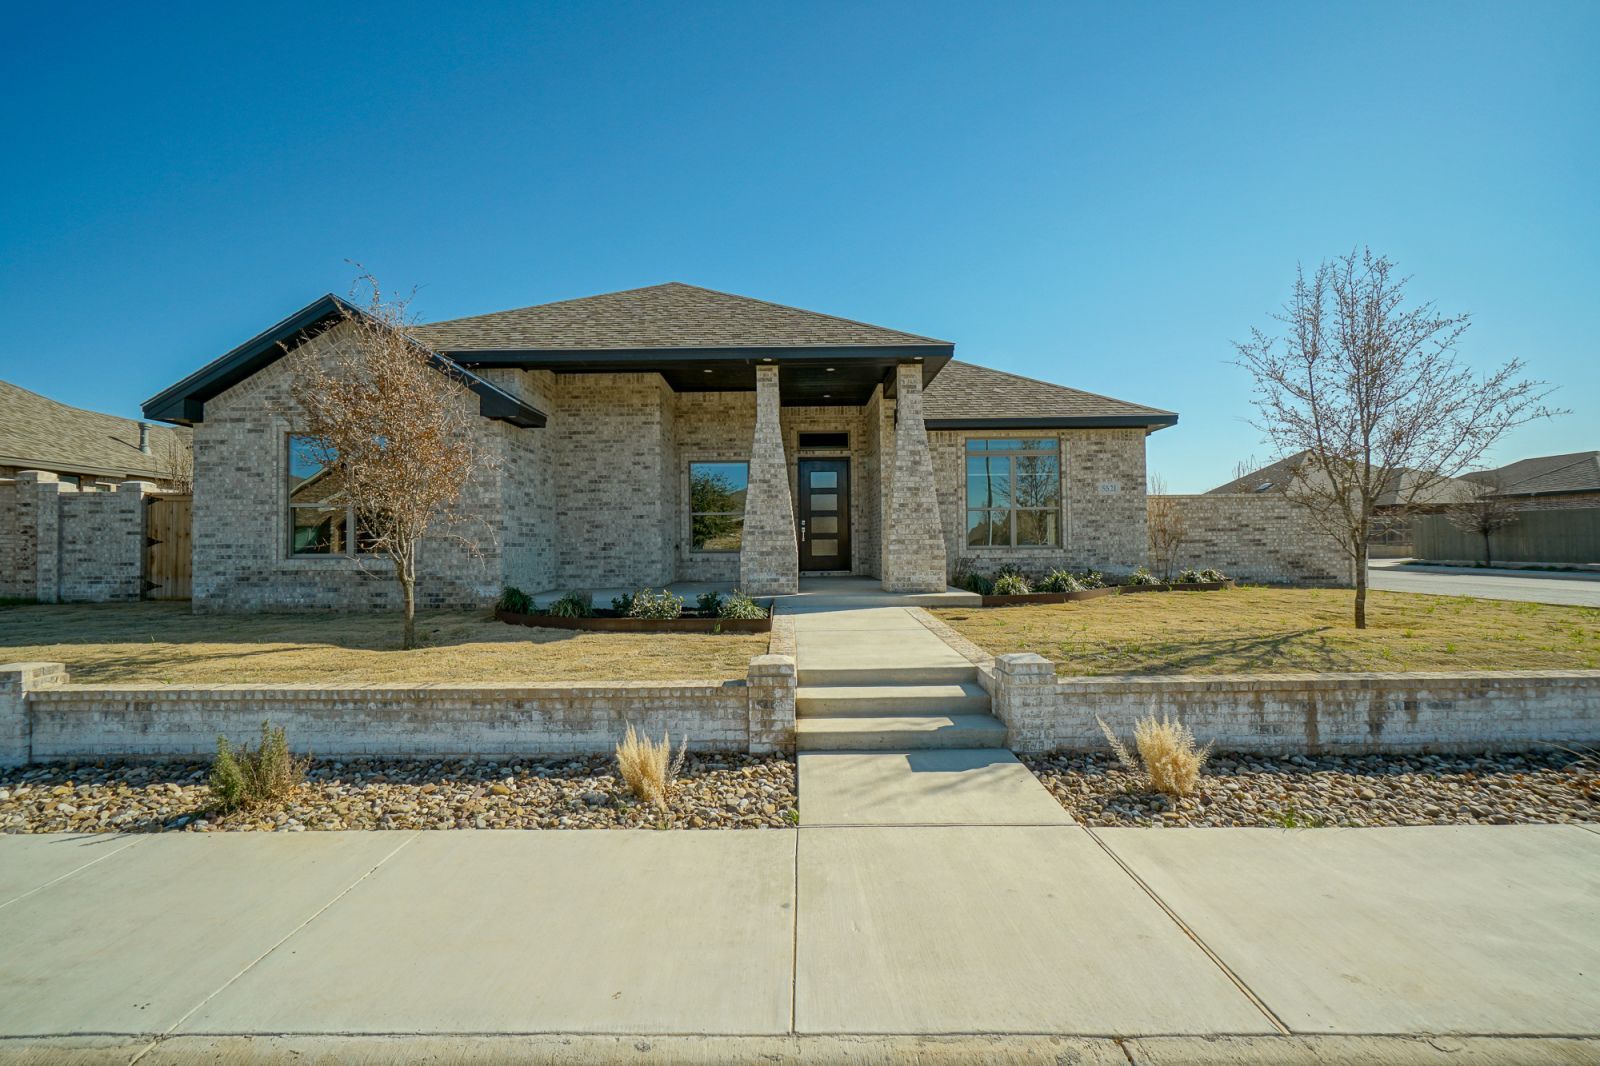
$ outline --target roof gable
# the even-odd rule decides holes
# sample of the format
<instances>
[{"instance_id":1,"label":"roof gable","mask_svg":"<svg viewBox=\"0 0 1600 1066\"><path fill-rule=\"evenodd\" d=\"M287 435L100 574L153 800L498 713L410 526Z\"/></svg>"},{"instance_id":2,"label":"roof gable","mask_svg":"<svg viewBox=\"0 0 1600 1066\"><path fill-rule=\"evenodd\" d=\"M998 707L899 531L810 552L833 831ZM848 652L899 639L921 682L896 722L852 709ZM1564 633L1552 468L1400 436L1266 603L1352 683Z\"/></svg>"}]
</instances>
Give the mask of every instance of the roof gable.
<instances>
[{"instance_id":1,"label":"roof gable","mask_svg":"<svg viewBox=\"0 0 1600 1066\"><path fill-rule=\"evenodd\" d=\"M144 477L162 480L172 477L167 453L173 445L189 448L188 431L161 426L149 428L150 453L140 451L138 421L70 406L0 380L0 465L115 477Z\"/></svg>"},{"instance_id":2,"label":"roof gable","mask_svg":"<svg viewBox=\"0 0 1600 1066\"><path fill-rule=\"evenodd\" d=\"M1178 414L952 359L924 390L923 415L928 429L1092 427L1145 427L1153 429L1176 424Z\"/></svg>"},{"instance_id":3,"label":"roof gable","mask_svg":"<svg viewBox=\"0 0 1600 1066\"><path fill-rule=\"evenodd\" d=\"M435 350L459 357L475 352L538 351L646 351L668 349L826 348L923 346L951 346L949 342L793 307L675 282L415 326L412 333Z\"/></svg>"}]
</instances>

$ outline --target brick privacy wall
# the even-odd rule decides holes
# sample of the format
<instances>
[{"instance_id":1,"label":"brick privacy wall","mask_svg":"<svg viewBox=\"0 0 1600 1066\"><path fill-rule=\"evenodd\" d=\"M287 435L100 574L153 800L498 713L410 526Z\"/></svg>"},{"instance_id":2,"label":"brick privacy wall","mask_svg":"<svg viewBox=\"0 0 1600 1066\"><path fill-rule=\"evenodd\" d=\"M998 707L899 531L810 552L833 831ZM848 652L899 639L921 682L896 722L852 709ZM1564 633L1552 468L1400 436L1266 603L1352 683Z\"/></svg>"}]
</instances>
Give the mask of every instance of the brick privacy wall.
<instances>
[{"instance_id":1,"label":"brick privacy wall","mask_svg":"<svg viewBox=\"0 0 1600 1066\"><path fill-rule=\"evenodd\" d=\"M990 573L1009 562L1035 575L1057 568L1076 570L1094 569L1117 577L1146 564L1145 435L1143 429L1110 429L1106 430L993 430L931 431L929 435L947 556L951 567L964 558L978 572ZM1064 542L1058 547L976 548L966 546L965 457L967 439L1032 438L1054 438L1059 440L1063 481L1061 527Z\"/></svg>"},{"instance_id":2,"label":"brick privacy wall","mask_svg":"<svg viewBox=\"0 0 1600 1066\"><path fill-rule=\"evenodd\" d=\"M1517 750L1549 743L1592 744L1600 741L1600 671L1509 671L1474 674L1416 673L1365 673L1200 677L1118 677L1059 679L1044 731L1033 731L1019 750L1104 751L1107 746L1096 721L1097 715L1121 735L1131 736L1134 721L1147 715L1169 713L1183 719L1200 743L1214 742L1217 748L1270 754ZM1015 702L996 694L996 707L1007 708Z\"/></svg>"},{"instance_id":3,"label":"brick privacy wall","mask_svg":"<svg viewBox=\"0 0 1600 1066\"><path fill-rule=\"evenodd\" d=\"M1166 497L1177 505L1186 522L1187 537L1176 557L1177 570L1188 566L1217 568L1232 577L1251 582L1348 586L1353 584L1352 562L1335 539L1315 524L1306 508L1276 493L1174 496Z\"/></svg>"},{"instance_id":4,"label":"brick privacy wall","mask_svg":"<svg viewBox=\"0 0 1600 1066\"><path fill-rule=\"evenodd\" d=\"M423 757L611 753L629 724L655 737L665 731L695 750L772 752L793 750L795 661L792 655L767 654L753 658L745 680L416 686L74 685L60 663L0 664L0 765L113 757L210 756L219 733L234 742L255 742L263 719L284 727L294 748L323 757L384 756Z\"/></svg>"},{"instance_id":5,"label":"brick privacy wall","mask_svg":"<svg viewBox=\"0 0 1600 1066\"><path fill-rule=\"evenodd\" d=\"M922 366L914 363L896 366L896 400L893 433L894 450L882 505L886 517L882 551L882 583L885 590L903 592L941 592L946 588L948 572L945 545L940 526L940 510L928 439L922 415Z\"/></svg>"},{"instance_id":6,"label":"brick privacy wall","mask_svg":"<svg viewBox=\"0 0 1600 1066\"><path fill-rule=\"evenodd\" d=\"M116 486L83 490L59 482L52 472L24 471L15 480L0 482L0 595L37 599L42 602L106 602L139 600L142 591L145 544L145 502L151 484L129 480Z\"/></svg>"}]
</instances>

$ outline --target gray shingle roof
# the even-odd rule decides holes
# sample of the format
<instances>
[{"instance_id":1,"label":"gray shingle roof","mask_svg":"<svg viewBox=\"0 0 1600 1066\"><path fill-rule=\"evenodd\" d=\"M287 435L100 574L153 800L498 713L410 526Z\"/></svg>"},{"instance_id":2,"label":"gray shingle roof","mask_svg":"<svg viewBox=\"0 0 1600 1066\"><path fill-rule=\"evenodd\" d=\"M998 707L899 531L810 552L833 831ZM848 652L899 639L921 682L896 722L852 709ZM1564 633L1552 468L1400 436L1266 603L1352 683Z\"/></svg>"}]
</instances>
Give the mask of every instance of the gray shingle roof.
<instances>
[{"instance_id":1,"label":"gray shingle roof","mask_svg":"<svg viewBox=\"0 0 1600 1066\"><path fill-rule=\"evenodd\" d=\"M68 406L12 384L0 380L0 465L73 474L164 479L170 476L166 460L169 439L189 448L190 430L153 425L150 430L151 454L140 452L138 421Z\"/></svg>"},{"instance_id":2,"label":"gray shingle roof","mask_svg":"<svg viewBox=\"0 0 1600 1066\"><path fill-rule=\"evenodd\" d=\"M1558 455L1533 457L1517 461L1498 468L1464 475L1467 479L1496 485L1500 495L1588 492L1600 492L1600 450Z\"/></svg>"},{"instance_id":3,"label":"gray shingle roof","mask_svg":"<svg viewBox=\"0 0 1600 1066\"><path fill-rule=\"evenodd\" d=\"M676 282L416 326L414 336L436 350L450 353L496 350L556 349L576 351L681 348L814 347L946 345L950 342Z\"/></svg>"},{"instance_id":4,"label":"gray shingle roof","mask_svg":"<svg viewBox=\"0 0 1600 1066\"><path fill-rule=\"evenodd\" d=\"M1174 413L1037 380L960 361L953 360L943 367L924 393L924 419L934 429L941 423L982 421L1000 425L1010 420L1052 420L1064 423L1112 420L1126 420L1121 424L1161 426L1175 423L1178 416Z\"/></svg>"},{"instance_id":5,"label":"gray shingle roof","mask_svg":"<svg viewBox=\"0 0 1600 1066\"><path fill-rule=\"evenodd\" d=\"M1375 502L1378 507L1395 507L1403 500L1409 505L1445 505L1463 498L1468 494L1468 487L1461 484L1460 478L1429 478L1424 484L1421 471L1403 470L1391 474L1388 483ZM1210 490L1206 494L1284 493L1287 489L1297 468L1312 455L1311 451L1303 450Z\"/></svg>"}]
</instances>

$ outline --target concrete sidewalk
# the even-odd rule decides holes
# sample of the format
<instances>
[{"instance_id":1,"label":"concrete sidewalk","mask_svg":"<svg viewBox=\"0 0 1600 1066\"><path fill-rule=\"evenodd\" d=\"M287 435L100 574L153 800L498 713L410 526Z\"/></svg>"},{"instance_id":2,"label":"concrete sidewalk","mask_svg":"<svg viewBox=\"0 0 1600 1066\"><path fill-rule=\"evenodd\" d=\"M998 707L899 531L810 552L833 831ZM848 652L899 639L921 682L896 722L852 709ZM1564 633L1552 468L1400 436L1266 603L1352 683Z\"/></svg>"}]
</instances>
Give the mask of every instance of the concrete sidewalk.
<instances>
[{"instance_id":1,"label":"concrete sidewalk","mask_svg":"<svg viewBox=\"0 0 1600 1066\"><path fill-rule=\"evenodd\" d=\"M796 830L233 834L128 837L0 836L0 1038L0 1060L83 1052L83 1061L125 1061L159 1044L151 1063L231 1047L241 1061L287 1049L283 1042L224 1043L239 1036L282 1034L321 1041L415 1035L466 1040L507 1033L672 1038L684 1061L740 1060L764 1045L800 1062L844 1055L864 1033L887 1061L941 1033L952 1058L1042 1052L1040 1043L987 1044L975 1034L1044 1036L1092 1061L1114 1038L1230 1037L1246 1061L1281 1061L1317 1044L1285 1039L1344 1033L1355 1043L1377 1036L1447 1036L1465 1048L1479 1037L1565 1038L1516 1045L1532 1061L1592 1061L1600 1034L1600 834L1574 826L1279 831L1250 829L1086 830L1075 825L802 826ZM1391 1058L1435 1062L1419 1043L1401 1041ZM368 1042L398 1058L419 1049Z\"/></svg>"}]
</instances>

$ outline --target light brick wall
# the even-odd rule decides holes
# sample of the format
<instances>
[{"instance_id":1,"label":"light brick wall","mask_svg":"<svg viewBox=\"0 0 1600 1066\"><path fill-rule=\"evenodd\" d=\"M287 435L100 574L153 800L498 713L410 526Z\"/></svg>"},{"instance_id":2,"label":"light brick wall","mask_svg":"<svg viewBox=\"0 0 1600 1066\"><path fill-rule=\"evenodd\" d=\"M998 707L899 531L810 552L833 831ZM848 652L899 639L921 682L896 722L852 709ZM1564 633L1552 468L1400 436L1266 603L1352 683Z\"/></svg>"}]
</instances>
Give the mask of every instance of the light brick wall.
<instances>
[{"instance_id":1,"label":"light brick wall","mask_svg":"<svg viewBox=\"0 0 1600 1066\"><path fill-rule=\"evenodd\" d=\"M0 479L0 597L31 598L35 595L34 579L35 561L33 541L33 524L24 510L31 511L31 495L15 479Z\"/></svg>"},{"instance_id":2,"label":"light brick wall","mask_svg":"<svg viewBox=\"0 0 1600 1066\"><path fill-rule=\"evenodd\" d=\"M739 578L742 590L753 595L790 594L798 591L798 541L788 460L781 427L779 373L775 364L756 367L756 414L749 463L749 481L746 496Z\"/></svg>"},{"instance_id":3,"label":"light brick wall","mask_svg":"<svg viewBox=\"0 0 1600 1066\"><path fill-rule=\"evenodd\" d=\"M52 472L23 471L15 480L0 482L0 595L38 599L41 603L135 601L142 595L145 543L145 501L152 486L147 482L127 481L111 487L82 489L60 483Z\"/></svg>"},{"instance_id":4,"label":"light brick wall","mask_svg":"<svg viewBox=\"0 0 1600 1066\"><path fill-rule=\"evenodd\" d=\"M746 680L499 685L347 686L288 685L108 686L70 684L61 663L0 664L0 765L115 757L210 756L220 733L235 742L255 742L263 719L285 728L293 748L323 757L385 756L414 757L611 753L629 724L655 737L665 731L695 750L772 752L793 750L795 665L792 655L762 655L752 660Z\"/></svg>"},{"instance_id":5,"label":"light brick wall","mask_svg":"<svg viewBox=\"0 0 1600 1066\"><path fill-rule=\"evenodd\" d=\"M1096 719L1097 714L1122 736L1131 735L1133 721L1150 714L1172 714L1188 725L1200 743L1214 742L1218 748L1276 754L1515 750L1555 743L1592 745L1600 740L1600 671L1510 671L1472 674L1317 674L1203 677L1109 677L1059 680L1048 731L1024 750L1106 750ZM996 694L996 706L1006 705L1004 696Z\"/></svg>"},{"instance_id":6,"label":"light brick wall","mask_svg":"<svg viewBox=\"0 0 1600 1066\"><path fill-rule=\"evenodd\" d=\"M1165 498L1176 505L1186 524L1186 539L1177 554L1175 570L1190 566L1218 568L1231 577L1250 582L1348 586L1353 584L1352 561L1333 537L1317 526L1305 508L1276 493L1255 494L1177 495Z\"/></svg>"},{"instance_id":7,"label":"light brick wall","mask_svg":"<svg viewBox=\"0 0 1600 1066\"><path fill-rule=\"evenodd\" d=\"M934 431L929 434L947 556L952 567L962 558L979 572L990 573L1009 562L1031 573L1040 574L1054 568L1099 570L1109 575L1125 575L1146 562L1145 433L1143 429L1108 429L1100 430L988 430ZM966 543L965 460L967 439L1036 438L1054 438L1060 443L1063 489L1060 522L1063 543L1058 547L968 547Z\"/></svg>"},{"instance_id":8,"label":"light brick wall","mask_svg":"<svg viewBox=\"0 0 1600 1066\"><path fill-rule=\"evenodd\" d=\"M904 592L941 592L946 588L948 572L945 543L940 528L940 508L936 483L922 411L922 366L914 363L896 366L896 392L892 459L882 502L886 528L882 544L882 583L885 590Z\"/></svg>"}]
</instances>

